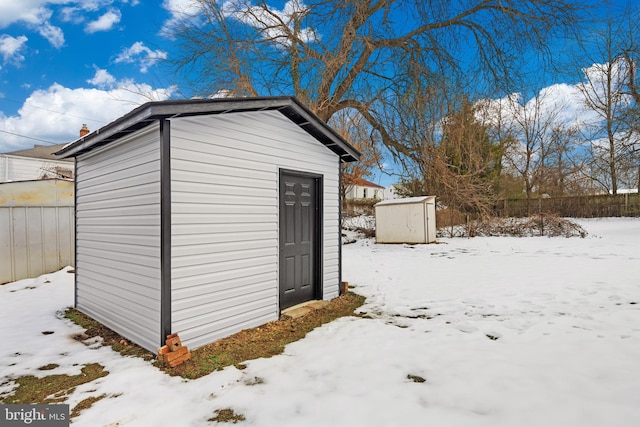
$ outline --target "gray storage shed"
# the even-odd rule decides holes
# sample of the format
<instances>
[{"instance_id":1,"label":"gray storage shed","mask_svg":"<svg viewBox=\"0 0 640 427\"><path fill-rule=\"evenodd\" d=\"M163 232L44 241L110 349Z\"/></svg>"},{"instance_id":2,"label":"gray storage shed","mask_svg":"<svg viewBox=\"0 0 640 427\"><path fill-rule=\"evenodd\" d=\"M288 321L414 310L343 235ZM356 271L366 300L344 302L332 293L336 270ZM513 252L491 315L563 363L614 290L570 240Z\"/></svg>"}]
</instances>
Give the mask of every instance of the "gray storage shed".
<instances>
[{"instance_id":1,"label":"gray storage shed","mask_svg":"<svg viewBox=\"0 0 640 427\"><path fill-rule=\"evenodd\" d=\"M408 198L386 200L375 204L376 230L376 243L410 243L415 244L436 242L436 227L435 196L420 196Z\"/></svg>"},{"instance_id":2,"label":"gray storage shed","mask_svg":"<svg viewBox=\"0 0 640 427\"><path fill-rule=\"evenodd\" d=\"M277 319L284 308L312 299L330 299L339 295L341 277L339 164L358 160L360 153L291 96L262 98L217 99L150 102L58 151L60 158L76 157L76 307L144 348L155 351L170 333L179 333L184 344L196 348L236 332Z\"/></svg>"}]
</instances>

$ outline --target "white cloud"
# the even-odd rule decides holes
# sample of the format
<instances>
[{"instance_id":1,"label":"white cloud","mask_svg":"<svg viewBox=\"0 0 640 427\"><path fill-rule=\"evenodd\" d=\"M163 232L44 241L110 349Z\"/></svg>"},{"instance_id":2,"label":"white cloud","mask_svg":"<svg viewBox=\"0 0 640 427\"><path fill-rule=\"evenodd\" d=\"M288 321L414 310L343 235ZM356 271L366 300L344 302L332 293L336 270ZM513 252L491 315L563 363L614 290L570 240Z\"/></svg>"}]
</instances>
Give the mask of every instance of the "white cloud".
<instances>
[{"instance_id":1,"label":"white cloud","mask_svg":"<svg viewBox=\"0 0 640 427\"><path fill-rule=\"evenodd\" d=\"M52 25L48 22L44 22L38 26L38 30L39 34L49 41L54 47L59 48L63 46L65 41L64 34L61 28Z\"/></svg>"},{"instance_id":2,"label":"white cloud","mask_svg":"<svg viewBox=\"0 0 640 427\"><path fill-rule=\"evenodd\" d=\"M118 9L113 9L100 16L98 19L87 24L85 28L85 32L89 33L93 33L101 31L108 31L112 29L114 25L120 22L121 17L121 13Z\"/></svg>"},{"instance_id":3,"label":"white cloud","mask_svg":"<svg viewBox=\"0 0 640 427\"><path fill-rule=\"evenodd\" d=\"M51 19L55 7L58 11L62 21L78 24L86 21L85 12L96 12L113 4L115 0L14 0L0 0L0 28L6 27L14 23L23 22L32 30L37 32L51 43L54 47L59 48L63 46L65 41L63 32L61 28L52 24ZM120 22L121 14L119 10L112 8L94 21L88 23L85 29L88 33L110 30L115 25ZM120 0L126 4L136 5L138 0Z\"/></svg>"},{"instance_id":4,"label":"white cloud","mask_svg":"<svg viewBox=\"0 0 640 427\"><path fill-rule=\"evenodd\" d=\"M106 70L96 67L96 72L93 78L86 81L96 87L103 88L110 88L114 87L116 83L116 79Z\"/></svg>"},{"instance_id":5,"label":"white cloud","mask_svg":"<svg viewBox=\"0 0 640 427\"><path fill-rule=\"evenodd\" d=\"M167 58L167 52L160 50L153 50L144 45L143 43L138 41L134 43L131 47L125 49L116 57L115 62L118 63L137 63L140 67L140 73L146 73L149 67L153 66L157 62Z\"/></svg>"},{"instance_id":6,"label":"white cloud","mask_svg":"<svg viewBox=\"0 0 640 427\"><path fill-rule=\"evenodd\" d=\"M55 84L46 89L34 91L26 100L16 115L6 116L0 112L0 129L14 133L53 142L68 142L76 139L81 125L86 122L92 131L114 120L145 102L168 99L176 89L175 87L161 88L154 88L147 84L138 84L131 80L125 80L113 84L110 89L87 88L72 89ZM0 144L0 153L32 146L35 141L7 134L3 134Z\"/></svg>"},{"instance_id":7,"label":"white cloud","mask_svg":"<svg viewBox=\"0 0 640 427\"><path fill-rule=\"evenodd\" d=\"M24 56L19 53L24 47L28 39L25 35L15 37L5 34L2 35L0 35L0 55L2 55L4 65L8 63L16 65L20 64L24 60Z\"/></svg>"},{"instance_id":8,"label":"white cloud","mask_svg":"<svg viewBox=\"0 0 640 427\"><path fill-rule=\"evenodd\" d=\"M87 12L92 13L97 12L103 8L111 7L114 2L113 0L88 0L80 1L76 0L67 2L68 6L60 7L59 12L63 21L78 24L86 21L87 20L86 16ZM122 3L127 3L126 1L122 1Z\"/></svg>"},{"instance_id":9,"label":"white cloud","mask_svg":"<svg viewBox=\"0 0 640 427\"><path fill-rule=\"evenodd\" d=\"M528 116L529 120L535 116L540 117L540 124L552 120L555 124L578 128L595 119L593 114L585 110L583 97L579 90L577 85L571 85L563 83L549 86L542 89L534 96L527 99L520 93L513 93L499 99L490 99L481 101L483 108L482 120L487 120L495 126L500 126L506 130L513 126L517 118L523 119Z\"/></svg>"},{"instance_id":10,"label":"white cloud","mask_svg":"<svg viewBox=\"0 0 640 427\"><path fill-rule=\"evenodd\" d=\"M0 0L0 29L19 21L32 22L34 17L45 11L49 12L51 9L56 8L61 14L64 21L77 23L84 21L84 17L80 15L83 12L95 12L105 7L109 7L117 1L114 0ZM136 6L140 2L137 0L120 0L120 3Z\"/></svg>"},{"instance_id":11,"label":"white cloud","mask_svg":"<svg viewBox=\"0 0 640 427\"><path fill-rule=\"evenodd\" d=\"M307 14L308 7L301 0L290 0L286 2L281 11L269 5L267 11L261 6L253 6L251 0L223 0L221 4L222 12L226 18L232 19L255 28L261 32L263 37L283 46L289 45L290 41L286 34L294 28L293 16ZM164 37L171 38L173 29L183 20L189 20L197 25L202 15L200 2L192 0L164 0L162 7L172 15L164 24L160 32ZM298 37L304 41L310 41L318 39L316 32L310 28L303 28L299 30Z\"/></svg>"},{"instance_id":12,"label":"white cloud","mask_svg":"<svg viewBox=\"0 0 640 427\"><path fill-rule=\"evenodd\" d=\"M229 5L225 13L230 17L253 27L261 31L265 39L269 39L285 45L291 44L286 34L289 31L293 32L294 23L292 18L296 15L300 16L306 14L308 10L307 6L301 1L297 0L289 0L285 4L282 10L271 8L267 10L260 6L248 6L241 2L228 2ZM298 37L304 41L309 41L315 39L315 32L309 28L305 28L300 30Z\"/></svg>"},{"instance_id":13,"label":"white cloud","mask_svg":"<svg viewBox=\"0 0 640 427\"><path fill-rule=\"evenodd\" d=\"M163 0L162 7L172 16L167 20L165 21L159 33L167 37L171 37L171 30L183 19L195 19L202 7L197 0Z\"/></svg>"},{"instance_id":14,"label":"white cloud","mask_svg":"<svg viewBox=\"0 0 640 427\"><path fill-rule=\"evenodd\" d=\"M632 102L632 98L625 87L625 83L630 77L630 73L629 64L621 58L613 62L598 64L594 64L587 68L582 69L585 78L583 82L575 86L597 104L605 103L608 97L614 109L625 108Z\"/></svg>"},{"instance_id":15,"label":"white cloud","mask_svg":"<svg viewBox=\"0 0 640 427\"><path fill-rule=\"evenodd\" d=\"M36 8L25 12L20 19L29 25L28 27L37 32L44 38L50 42L54 47L59 48L63 46L65 41L62 29L51 24L50 20L52 13L49 9L43 8Z\"/></svg>"},{"instance_id":16,"label":"white cloud","mask_svg":"<svg viewBox=\"0 0 640 427\"><path fill-rule=\"evenodd\" d=\"M4 0L0 2L0 28L4 28L13 23L20 21L33 22L35 17L42 14L46 10L45 6L49 4L60 4L69 3L69 0L56 0L52 1L46 0Z\"/></svg>"},{"instance_id":17,"label":"white cloud","mask_svg":"<svg viewBox=\"0 0 640 427\"><path fill-rule=\"evenodd\" d=\"M31 8L26 8L22 9L20 14L15 19L15 21L21 21L26 23L28 27L37 32L51 43L54 47L59 48L63 46L65 41L63 31L58 27L51 24L50 19L52 15L52 11L44 7L35 7ZM0 15L2 12L2 8L5 6L0 6ZM26 2L28 5L35 2L31 1L32 2Z\"/></svg>"},{"instance_id":18,"label":"white cloud","mask_svg":"<svg viewBox=\"0 0 640 427\"><path fill-rule=\"evenodd\" d=\"M83 12L85 10L80 7L76 6L68 6L70 7L65 7L60 10L60 14L63 21L68 22L75 24L79 24L85 21L85 18Z\"/></svg>"},{"instance_id":19,"label":"white cloud","mask_svg":"<svg viewBox=\"0 0 640 427\"><path fill-rule=\"evenodd\" d=\"M290 0L286 2L281 10L269 6L267 11L261 6L253 6L251 0L226 0L221 3L222 11L225 17L229 18L253 27L261 31L263 37L282 45L289 45L290 41L286 34L294 28L293 15L301 16L307 13L308 7L301 0ZM171 14L171 18L165 22L160 33L166 37L171 37L172 29L182 20L193 20L196 24L202 14L200 13L202 6L198 1L190 0L163 0L163 7ZM319 38L312 28L302 28L297 36L304 41L310 41Z\"/></svg>"}]
</instances>

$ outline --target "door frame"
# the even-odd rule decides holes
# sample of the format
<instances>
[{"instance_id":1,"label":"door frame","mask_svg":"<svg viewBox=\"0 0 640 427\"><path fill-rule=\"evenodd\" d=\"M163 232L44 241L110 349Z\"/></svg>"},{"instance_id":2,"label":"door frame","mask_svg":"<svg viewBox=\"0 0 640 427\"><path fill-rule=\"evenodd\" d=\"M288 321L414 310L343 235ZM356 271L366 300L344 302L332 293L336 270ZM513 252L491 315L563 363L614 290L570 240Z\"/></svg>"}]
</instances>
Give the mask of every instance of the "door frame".
<instances>
[{"instance_id":1,"label":"door frame","mask_svg":"<svg viewBox=\"0 0 640 427\"><path fill-rule=\"evenodd\" d=\"M323 218L323 193L324 189L323 180L324 176L321 174L284 168L279 168L278 177L278 245L278 309L280 313L282 312L280 300L281 263L284 251L281 239L281 231L280 227L281 215L281 193L280 189L283 175L294 176L312 179L314 181L315 193L315 198L314 202L316 207L314 215L313 240L314 253L312 261L314 265L313 279L314 281L313 298L319 300L323 300L323 231L324 227Z\"/></svg>"}]
</instances>

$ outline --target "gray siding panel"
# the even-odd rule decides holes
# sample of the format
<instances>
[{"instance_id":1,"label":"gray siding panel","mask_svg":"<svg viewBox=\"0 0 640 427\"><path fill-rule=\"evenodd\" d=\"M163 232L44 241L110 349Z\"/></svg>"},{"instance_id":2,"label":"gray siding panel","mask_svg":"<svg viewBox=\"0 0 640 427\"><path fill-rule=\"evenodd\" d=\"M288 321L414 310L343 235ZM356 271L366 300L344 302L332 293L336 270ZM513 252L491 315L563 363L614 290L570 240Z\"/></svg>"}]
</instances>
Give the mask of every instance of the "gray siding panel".
<instances>
[{"instance_id":1,"label":"gray siding panel","mask_svg":"<svg viewBox=\"0 0 640 427\"><path fill-rule=\"evenodd\" d=\"M114 330L153 352L160 346L160 173L159 131L156 125L128 136L106 150L99 149L77 158L77 307Z\"/></svg>"},{"instance_id":2,"label":"gray siding panel","mask_svg":"<svg viewBox=\"0 0 640 427\"><path fill-rule=\"evenodd\" d=\"M186 346L197 347L243 329L277 319L279 314L278 297L278 180L280 168L323 175L324 230L323 235L323 295L326 300L338 295L338 235L338 187L339 167L336 155L277 111L263 111L172 119L171 163L172 196L172 331L179 333Z\"/></svg>"}]
</instances>

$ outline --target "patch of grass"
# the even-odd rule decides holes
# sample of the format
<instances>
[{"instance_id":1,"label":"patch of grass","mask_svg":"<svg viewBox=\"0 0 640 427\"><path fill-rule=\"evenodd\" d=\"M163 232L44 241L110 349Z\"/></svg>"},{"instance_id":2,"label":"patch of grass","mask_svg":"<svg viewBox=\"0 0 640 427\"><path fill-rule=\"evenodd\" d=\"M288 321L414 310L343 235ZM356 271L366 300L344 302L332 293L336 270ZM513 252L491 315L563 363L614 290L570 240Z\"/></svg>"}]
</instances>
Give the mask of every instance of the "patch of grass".
<instances>
[{"instance_id":1,"label":"patch of grass","mask_svg":"<svg viewBox=\"0 0 640 427\"><path fill-rule=\"evenodd\" d=\"M284 317L280 320L268 323L259 327L241 331L233 335L197 349L191 352L191 359L174 368L161 368L169 374L190 379L198 378L230 365L243 366L242 362L259 358L267 358L282 353L286 345L301 339L309 332L317 327L341 317L353 315L354 311L364 303L365 297L349 292L327 303L325 307L315 310L304 316L294 319Z\"/></svg>"},{"instance_id":2,"label":"patch of grass","mask_svg":"<svg viewBox=\"0 0 640 427\"><path fill-rule=\"evenodd\" d=\"M210 422L228 422L235 423L246 420L242 414L236 414L233 409L229 408L224 408L226 409L221 409L215 410L215 416L207 420Z\"/></svg>"},{"instance_id":3,"label":"patch of grass","mask_svg":"<svg viewBox=\"0 0 640 427\"><path fill-rule=\"evenodd\" d=\"M103 345L109 346L115 351L124 356L132 356L139 357L145 360L151 360L156 356L147 350L135 344L130 342L109 328L74 308L70 308L65 312L64 317L70 320L85 329L85 333L75 336L76 340L83 341L98 336L103 339Z\"/></svg>"},{"instance_id":4,"label":"patch of grass","mask_svg":"<svg viewBox=\"0 0 640 427\"><path fill-rule=\"evenodd\" d=\"M70 414L70 418L78 417L82 411L87 409L91 407L95 403L103 399L108 396L106 394L102 394L102 395L90 397L85 399L81 401L72 409Z\"/></svg>"},{"instance_id":5,"label":"patch of grass","mask_svg":"<svg viewBox=\"0 0 640 427\"><path fill-rule=\"evenodd\" d=\"M93 319L74 308L68 308L64 314L64 317L70 320L85 329L97 328L101 326L99 322Z\"/></svg>"},{"instance_id":6,"label":"patch of grass","mask_svg":"<svg viewBox=\"0 0 640 427\"><path fill-rule=\"evenodd\" d=\"M42 370L43 371L48 370L52 370L58 367L59 367L59 365L51 363L52 364L49 364L39 367L38 370Z\"/></svg>"},{"instance_id":7,"label":"patch of grass","mask_svg":"<svg viewBox=\"0 0 640 427\"><path fill-rule=\"evenodd\" d=\"M108 375L103 366L97 363L93 363L83 367L80 374L74 376L66 375L53 375L40 378L33 376L23 376L14 380L18 385L13 394L0 401L0 403L11 404L39 404L58 403L63 402L70 393L79 385L87 383Z\"/></svg>"}]
</instances>

